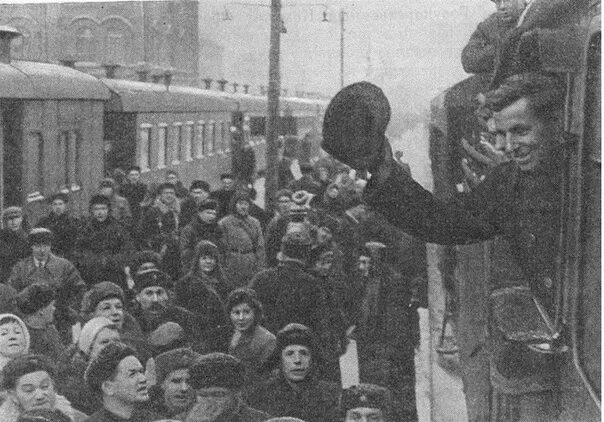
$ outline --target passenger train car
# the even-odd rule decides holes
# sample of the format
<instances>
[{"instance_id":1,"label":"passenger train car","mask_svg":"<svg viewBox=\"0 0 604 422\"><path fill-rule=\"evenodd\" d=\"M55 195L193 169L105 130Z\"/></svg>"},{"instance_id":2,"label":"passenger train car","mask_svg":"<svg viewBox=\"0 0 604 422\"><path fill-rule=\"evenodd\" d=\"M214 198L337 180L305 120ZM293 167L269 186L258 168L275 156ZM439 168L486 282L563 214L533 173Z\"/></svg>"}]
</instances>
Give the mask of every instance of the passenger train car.
<instances>
[{"instance_id":1,"label":"passenger train car","mask_svg":"<svg viewBox=\"0 0 604 422\"><path fill-rule=\"evenodd\" d=\"M564 112L565 168L560 168L565 180L562 189L562 210L556 255L550 258L557 264L556 279L550 282L557 298L551 309L517 309L517 314L508 316L509 322L527 330L540 324L547 324L558 345L552 350L538 350L544 355L556 355L555 375L558 383L548 403L534 403L532 395L509 384L507 393L515 396L512 413L502 413L498 403L493 402L493 391L496 381L488 365L488 351L484 346L485 332L496 326L489 303L488 279L492 269L493 241L474 245L440 248L437 264L442 274L443 285L432 287L430 300L432 325L440 329L433 331L432 344L441 353L433 353L434 366L451 368L452 355L457 353L464 385L469 421L541 421L548 410L555 409L555 417L547 420L572 422L600 420L601 404L601 54L600 1L577 1L571 25L550 30L549 44L541 43L537 53L543 70L557 73L567 81L567 92ZM449 198L462 188L464 179L460 164L463 155L462 138L469 139L476 136L474 110L476 93L487 91L490 77L474 76L455 85L433 100L431 105L430 146L436 196ZM444 377L434 376L432 380L432 416L447 408L447 386L441 386ZM444 344L445 330L450 333L450 324L454 329L456 345ZM453 324L443 323L443 318L453 315Z\"/></svg>"},{"instance_id":2,"label":"passenger train car","mask_svg":"<svg viewBox=\"0 0 604 422\"><path fill-rule=\"evenodd\" d=\"M220 173L231 171L233 142L232 131L234 122L242 123L237 127L255 151L258 172L266 169L265 152L266 98L245 94L104 78L99 79L69 67L46 63L10 60L10 41L20 34L10 27L0 27L0 146L0 209L13 205L25 206L31 219L35 220L47 211L44 199L58 191L69 194L72 212L77 215L86 214L89 197L94 194L101 179L118 167L124 169L132 165L141 166L143 182L163 182L167 170L176 170L185 185L196 179L204 179L217 188ZM322 116L326 103L320 100L296 98L280 98L281 134L298 144L301 159L308 160L318 157Z\"/></svg>"}]
</instances>

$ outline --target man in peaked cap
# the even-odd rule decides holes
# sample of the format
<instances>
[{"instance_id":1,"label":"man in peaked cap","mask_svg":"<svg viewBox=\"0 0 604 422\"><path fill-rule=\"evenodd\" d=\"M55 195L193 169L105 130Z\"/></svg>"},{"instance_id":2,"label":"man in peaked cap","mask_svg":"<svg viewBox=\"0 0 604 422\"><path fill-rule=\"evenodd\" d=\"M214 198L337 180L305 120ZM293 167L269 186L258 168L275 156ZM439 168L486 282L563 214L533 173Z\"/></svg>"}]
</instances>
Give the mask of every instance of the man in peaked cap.
<instances>
[{"instance_id":1,"label":"man in peaked cap","mask_svg":"<svg viewBox=\"0 0 604 422\"><path fill-rule=\"evenodd\" d=\"M138 322L147 338L153 337L158 343L166 344L156 337L170 333L163 325L168 322L177 323L184 331L184 338L188 339L194 347L201 340L204 327L194 326L195 316L189 311L170 302L169 292L173 285L171 278L166 274L156 269L152 269L138 274L134 277L137 307L131 312ZM152 334L159 329L159 333Z\"/></svg>"},{"instance_id":2,"label":"man in peaked cap","mask_svg":"<svg viewBox=\"0 0 604 422\"><path fill-rule=\"evenodd\" d=\"M344 422L395 422L390 417L389 413L390 403L389 393L387 389L373 384L361 384L345 389L342 393L340 404L340 409L343 415Z\"/></svg>"},{"instance_id":3,"label":"man in peaked cap","mask_svg":"<svg viewBox=\"0 0 604 422\"><path fill-rule=\"evenodd\" d=\"M233 356L221 353L211 353L200 357L190 369L190 384L195 389L196 397L195 403L184 419L185 422L209 421L252 422L261 422L272 418L268 414L250 407L243 401L241 391L245 381L245 368L242 362Z\"/></svg>"}]
</instances>

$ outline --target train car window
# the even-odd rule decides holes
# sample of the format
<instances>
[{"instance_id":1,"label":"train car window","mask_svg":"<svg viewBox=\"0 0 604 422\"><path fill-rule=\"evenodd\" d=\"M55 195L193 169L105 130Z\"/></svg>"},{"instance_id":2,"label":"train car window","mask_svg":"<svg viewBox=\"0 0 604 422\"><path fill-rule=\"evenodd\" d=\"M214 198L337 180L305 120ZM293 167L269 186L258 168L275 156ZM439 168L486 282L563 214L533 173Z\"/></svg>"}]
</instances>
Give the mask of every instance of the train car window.
<instances>
[{"instance_id":1,"label":"train car window","mask_svg":"<svg viewBox=\"0 0 604 422\"><path fill-rule=\"evenodd\" d=\"M581 252L576 330L578 355L581 366L593 389L601 398L601 247L601 62L601 37L599 33L592 40L589 47L585 102L584 143L582 200L583 206L581 220Z\"/></svg>"},{"instance_id":2,"label":"train car window","mask_svg":"<svg viewBox=\"0 0 604 422\"><path fill-rule=\"evenodd\" d=\"M206 125L204 121L198 121L197 138L197 151L196 158L202 158L206 153Z\"/></svg>"},{"instance_id":3,"label":"train car window","mask_svg":"<svg viewBox=\"0 0 604 422\"><path fill-rule=\"evenodd\" d=\"M214 143L214 145L216 152L222 152L223 148L223 130L224 126L223 122L219 122L216 126L216 131L217 131Z\"/></svg>"},{"instance_id":4,"label":"train car window","mask_svg":"<svg viewBox=\"0 0 604 422\"><path fill-rule=\"evenodd\" d=\"M59 146L58 144L59 159L60 177L59 181L60 187L58 188L62 191L68 191L69 181L69 131L62 131L59 136Z\"/></svg>"},{"instance_id":5,"label":"train car window","mask_svg":"<svg viewBox=\"0 0 604 422\"><path fill-rule=\"evenodd\" d=\"M167 125L163 124L158 125L158 168L162 169L166 167L168 160L168 156L167 133Z\"/></svg>"},{"instance_id":6,"label":"train car window","mask_svg":"<svg viewBox=\"0 0 604 422\"><path fill-rule=\"evenodd\" d=\"M225 153L226 152L230 151L230 145L229 143L230 139L229 135L231 131L227 130L225 122L221 122L221 135L222 139L221 140L222 145L222 149Z\"/></svg>"},{"instance_id":7,"label":"train car window","mask_svg":"<svg viewBox=\"0 0 604 422\"><path fill-rule=\"evenodd\" d=\"M194 142L193 138L194 134L194 122L187 122L184 128L184 152L186 161L192 161L194 154L193 152Z\"/></svg>"},{"instance_id":8,"label":"train car window","mask_svg":"<svg viewBox=\"0 0 604 422\"><path fill-rule=\"evenodd\" d=\"M174 123L174 135L173 140L172 157L172 165L177 165L180 163L182 156L183 129L181 123Z\"/></svg>"},{"instance_id":9,"label":"train car window","mask_svg":"<svg viewBox=\"0 0 604 422\"><path fill-rule=\"evenodd\" d=\"M79 132L75 130L69 130L60 132L59 141L59 167L61 170L59 182L61 191L68 192L69 190L76 191L80 189L80 174L81 168L80 164L81 160L80 141L81 138Z\"/></svg>"},{"instance_id":10,"label":"train car window","mask_svg":"<svg viewBox=\"0 0 604 422\"><path fill-rule=\"evenodd\" d=\"M297 130L297 124L295 116L281 116L279 119L280 134L284 136L287 135L297 135L298 131Z\"/></svg>"},{"instance_id":11,"label":"train car window","mask_svg":"<svg viewBox=\"0 0 604 422\"><path fill-rule=\"evenodd\" d=\"M44 183L44 139L42 133L38 132L32 132L28 134L26 146L27 162L26 180L27 198L28 201L34 201L43 199Z\"/></svg>"},{"instance_id":12,"label":"train car window","mask_svg":"<svg viewBox=\"0 0 604 422\"><path fill-rule=\"evenodd\" d=\"M210 121L210 137L208 147L208 153L211 154L215 151L216 135L216 123L212 121L211 123Z\"/></svg>"},{"instance_id":13,"label":"train car window","mask_svg":"<svg viewBox=\"0 0 604 422\"><path fill-rule=\"evenodd\" d=\"M81 164L82 160L81 141L82 137L79 131L70 131L70 139L69 137L70 146L69 150L70 154L69 158L70 168L70 176L71 190L76 191L80 190L81 186L81 176L82 166Z\"/></svg>"},{"instance_id":14,"label":"train car window","mask_svg":"<svg viewBox=\"0 0 604 422\"><path fill-rule=\"evenodd\" d=\"M254 117L250 117L249 124L250 132L250 136L254 137L257 136L265 136L266 128L266 118L262 116L256 116Z\"/></svg>"},{"instance_id":15,"label":"train car window","mask_svg":"<svg viewBox=\"0 0 604 422\"><path fill-rule=\"evenodd\" d=\"M142 124L140 131L140 152L139 163L142 172L150 171L151 161L151 153L152 151L151 142L152 126L147 124Z\"/></svg>"}]
</instances>

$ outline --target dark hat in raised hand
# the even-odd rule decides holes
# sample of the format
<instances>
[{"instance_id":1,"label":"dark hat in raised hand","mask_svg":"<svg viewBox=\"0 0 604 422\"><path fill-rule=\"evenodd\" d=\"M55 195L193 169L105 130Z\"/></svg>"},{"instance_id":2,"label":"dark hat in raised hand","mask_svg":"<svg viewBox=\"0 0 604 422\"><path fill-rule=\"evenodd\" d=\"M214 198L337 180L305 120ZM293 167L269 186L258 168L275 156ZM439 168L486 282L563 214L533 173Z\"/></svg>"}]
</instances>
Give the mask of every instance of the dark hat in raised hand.
<instances>
[{"instance_id":1,"label":"dark hat in raised hand","mask_svg":"<svg viewBox=\"0 0 604 422\"><path fill-rule=\"evenodd\" d=\"M358 82L344 88L331 100L324 117L322 133L323 137L322 148L338 160L356 169L375 169L380 164L386 140L385 131L389 122L391 113L389 102L380 88L368 82Z\"/></svg>"}]
</instances>

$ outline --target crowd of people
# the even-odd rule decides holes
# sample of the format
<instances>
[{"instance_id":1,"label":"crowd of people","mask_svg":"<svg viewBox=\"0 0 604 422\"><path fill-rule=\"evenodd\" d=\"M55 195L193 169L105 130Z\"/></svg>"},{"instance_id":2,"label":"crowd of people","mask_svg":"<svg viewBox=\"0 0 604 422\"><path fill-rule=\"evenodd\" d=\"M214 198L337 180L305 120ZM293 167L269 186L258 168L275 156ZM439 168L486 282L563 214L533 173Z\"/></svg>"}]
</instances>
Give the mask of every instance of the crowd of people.
<instances>
[{"instance_id":1,"label":"crowd of people","mask_svg":"<svg viewBox=\"0 0 604 422\"><path fill-rule=\"evenodd\" d=\"M246 182L239 183L229 174L221 175L222 188L212 191L208 182L195 179L187 190L171 170L162 184L149 186L141 181L139 167L128 168L124 180L104 179L90 196L88 216L71 216L68 196L59 192L49 199L50 213L30 227L22 207L8 207L2 214L4 228L0 232L0 420L8 422L41 420L62 421L265 421L269 419L314 422L371 420L416 421L414 351L419 339L417 312L425 269L424 246L390 226L383 218L369 210L360 200L365 181L343 164L328 158L300 165L302 178L281 177L274 214L255 204L255 190ZM353 338L358 344L360 385L342 390L339 360Z\"/></svg>"}]
</instances>

